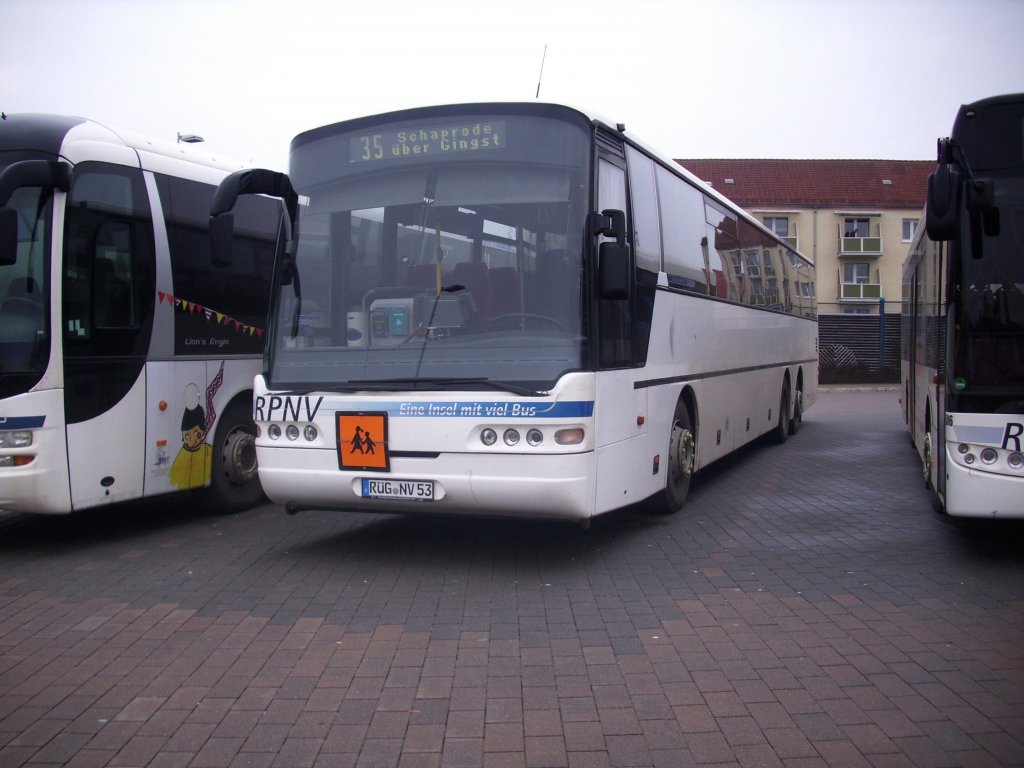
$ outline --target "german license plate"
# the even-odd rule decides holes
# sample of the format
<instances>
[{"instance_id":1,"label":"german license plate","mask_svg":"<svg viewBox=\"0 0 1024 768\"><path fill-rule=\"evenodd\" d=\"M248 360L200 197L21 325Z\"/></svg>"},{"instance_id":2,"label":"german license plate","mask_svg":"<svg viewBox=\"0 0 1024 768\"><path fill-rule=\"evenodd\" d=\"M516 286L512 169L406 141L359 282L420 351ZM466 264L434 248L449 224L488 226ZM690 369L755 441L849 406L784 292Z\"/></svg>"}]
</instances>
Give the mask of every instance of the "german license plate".
<instances>
[{"instance_id":1,"label":"german license plate","mask_svg":"<svg viewBox=\"0 0 1024 768\"><path fill-rule=\"evenodd\" d=\"M399 500L434 501L434 481L390 479L361 478L361 496L365 498Z\"/></svg>"}]
</instances>

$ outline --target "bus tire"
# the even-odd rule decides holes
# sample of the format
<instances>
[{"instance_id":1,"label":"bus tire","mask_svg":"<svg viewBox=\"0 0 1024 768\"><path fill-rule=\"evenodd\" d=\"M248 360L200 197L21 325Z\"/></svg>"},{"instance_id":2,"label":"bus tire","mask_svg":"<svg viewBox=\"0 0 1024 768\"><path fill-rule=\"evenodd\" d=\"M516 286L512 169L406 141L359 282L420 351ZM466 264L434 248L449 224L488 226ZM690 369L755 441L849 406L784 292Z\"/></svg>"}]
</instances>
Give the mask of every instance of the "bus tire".
<instances>
[{"instance_id":1,"label":"bus tire","mask_svg":"<svg viewBox=\"0 0 1024 768\"><path fill-rule=\"evenodd\" d=\"M798 386L793 403L793 411L789 423L789 435L796 435L802 425L803 408L803 390Z\"/></svg>"},{"instance_id":2,"label":"bus tire","mask_svg":"<svg viewBox=\"0 0 1024 768\"><path fill-rule=\"evenodd\" d=\"M252 420L251 409L243 402L236 402L229 406L220 419L214 441L211 480L207 495L211 510L220 513L230 513L242 511L258 504L265 497L258 478L255 445L255 426Z\"/></svg>"},{"instance_id":3,"label":"bus tire","mask_svg":"<svg viewBox=\"0 0 1024 768\"><path fill-rule=\"evenodd\" d=\"M789 388L788 381L783 386L779 402L779 407L776 426L771 430L770 437L772 442L780 445L786 442L789 434L791 420L790 415Z\"/></svg>"},{"instance_id":4,"label":"bus tire","mask_svg":"<svg viewBox=\"0 0 1024 768\"><path fill-rule=\"evenodd\" d=\"M646 506L649 511L655 514L665 515L675 513L683 507L689 492L695 465L695 437L692 427L692 419L685 403L681 400L677 403L673 419L668 457L666 464L666 487L648 499Z\"/></svg>"},{"instance_id":5,"label":"bus tire","mask_svg":"<svg viewBox=\"0 0 1024 768\"><path fill-rule=\"evenodd\" d=\"M930 491L934 489L931 480L932 464L933 459L932 454L932 448L931 433L926 433L924 437L921 455L922 461L922 468L925 488Z\"/></svg>"}]
</instances>

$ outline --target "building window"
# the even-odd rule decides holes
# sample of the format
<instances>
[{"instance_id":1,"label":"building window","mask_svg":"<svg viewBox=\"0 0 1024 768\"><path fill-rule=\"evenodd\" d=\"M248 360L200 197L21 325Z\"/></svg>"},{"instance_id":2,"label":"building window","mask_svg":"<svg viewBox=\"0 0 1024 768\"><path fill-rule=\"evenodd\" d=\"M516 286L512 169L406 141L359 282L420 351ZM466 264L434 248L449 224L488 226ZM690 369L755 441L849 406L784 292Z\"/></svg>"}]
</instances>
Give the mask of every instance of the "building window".
<instances>
[{"instance_id":1,"label":"building window","mask_svg":"<svg viewBox=\"0 0 1024 768\"><path fill-rule=\"evenodd\" d=\"M850 284L865 284L869 283L869 264L864 262L846 263L843 266L843 282Z\"/></svg>"},{"instance_id":2,"label":"building window","mask_svg":"<svg viewBox=\"0 0 1024 768\"><path fill-rule=\"evenodd\" d=\"M902 219L902 242L911 242L915 234L918 223L918 219Z\"/></svg>"},{"instance_id":3,"label":"building window","mask_svg":"<svg viewBox=\"0 0 1024 768\"><path fill-rule=\"evenodd\" d=\"M855 218L847 217L844 223L844 237L851 238L856 237L865 238L870 236L869 229L869 218Z\"/></svg>"},{"instance_id":4,"label":"building window","mask_svg":"<svg viewBox=\"0 0 1024 768\"><path fill-rule=\"evenodd\" d=\"M775 217L765 216L763 222L765 227L781 238L789 237L789 221L787 217Z\"/></svg>"}]
</instances>

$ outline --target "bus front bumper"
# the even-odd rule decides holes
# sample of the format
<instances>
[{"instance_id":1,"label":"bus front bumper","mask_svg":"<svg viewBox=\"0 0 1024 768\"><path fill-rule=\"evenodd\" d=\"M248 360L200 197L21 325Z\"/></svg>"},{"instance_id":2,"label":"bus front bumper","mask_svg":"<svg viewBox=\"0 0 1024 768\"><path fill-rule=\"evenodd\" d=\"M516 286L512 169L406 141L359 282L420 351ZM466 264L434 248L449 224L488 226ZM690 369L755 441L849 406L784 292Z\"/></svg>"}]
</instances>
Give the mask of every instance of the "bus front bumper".
<instances>
[{"instance_id":1,"label":"bus front bumper","mask_svg":"<svg viewBox=\"0 0 1024 768\"><path fill-rule=\"evenodd\" d=\"M550 519L583 520L591 518L594 507L594 453L523 455L442 454L435 458L392 457L389 472L339 470L336 451L279 449L261 445L257 449L261 485L269 498L292 509L332 509L389 513L452 514Z\"/></svg>"},{"instance_id":2,"label":"bus front bumper","mask_svg":"<svg viewBox=\"0 0 1024 768\"><path fill-rule=\"evenodd\" d=\"M970 469L960 465L950 456L946 456L947 478L944 501L946 510L953 516L996 518L1024 518L1024 477L1016 477Z\"/></svg>"}]
</instances>

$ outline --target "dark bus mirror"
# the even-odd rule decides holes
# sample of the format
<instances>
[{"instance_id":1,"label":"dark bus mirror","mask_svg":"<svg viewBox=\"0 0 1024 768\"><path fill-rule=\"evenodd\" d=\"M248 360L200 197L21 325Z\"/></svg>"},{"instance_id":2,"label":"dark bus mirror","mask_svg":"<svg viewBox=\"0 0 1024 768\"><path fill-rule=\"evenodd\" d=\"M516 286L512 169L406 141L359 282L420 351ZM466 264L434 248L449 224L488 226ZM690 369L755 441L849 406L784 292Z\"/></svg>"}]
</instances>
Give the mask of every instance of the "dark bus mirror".
<instances>
[{"instance_id":1,"label":"dark bus mirror","mask_svg":"<svg viewBox=\"0 0 1024 768\"><path fill-rule=\"evenodd\" d=\"M232 212L226 211L211 217L209 224L209 233L212 261L215 267L227 268L232 265L232 256L234 228L234 216Z\"/></svg>"},{"instance_id":2,"label":"dark bus mirror","mask_svg":"<svg viewBox=\"0 0 1024 768\"><path fill-rule=\"evenodd\" d=\"M998 207L993 206L984 210L982 214L983 227L985 235L989 237L995 237L999 236L1001 230L1000 221L1000 213Z\"/></svg>"},{"instance_id":3,"label":"dark bus mirror","mask_svg":"<svg viewBox=\"0 0 1024 768\"><path fill-rule=\"evenodd\" d=\"M0 172L0 265L9 265L16 262L17 254L17 235L18 227L16 209L5 207L16 190L26 187L37 187L67 192L70 187L70 166L65 162L42 160L25 160L10 164Z\"/></svg>"},{"instance_id":4,"label":"dark bus mirror","mask_svg":"<svg viewBox=\"0 0 1024 768\"><path fill-rule=\"evenodd\" d=\"M299 197L292 187L288 176L282 173L261 169L249 169L232 173L223 179L215 192L211 208L209 232L212 260L215 266L222 267L230 266L232 262L233 216L231 212L240 195L257 194L280 198L285 204L293 231L296 221Z\"/></svg>"},{"instance_id":5,"label":"dark bus mirror","mask_svg":"<svg viewBox=\"0 0 1024 768\"><path fill-rule=\"evenodd\" d=\"M601 299L618 300L628 299L631 276L629 249L625 244L609 241L601 244L599 248L599 290Z\"/></svg>"},{"instance_id":6,"label":"dark bus mirror","mask_svg":"<svg viewBox=\"0 0 1024 768\"><path fill-rule=\"evenodd\" d=\"M929 238L935 241L949 241L957 236L959 228L960 206L960 173L948 163L940 163L935 170L928 178L926 213L926 230Z\"/></svg>"},{"instance_id":7,"label":"dark bus mirror","mask_svg":"<svg viewBox=\"0 0 1024 768\"><path fill-rule=\"evenodd\" d=\"M10 164L0 172L0 206L6 206L11 196L15 190L25 187L38 187L56 189L66 192L70 189L70 166L64 162L41 160L26 160Z\"/></svg>"},{"instance_id":8,"label":"dark bus mirror","mask_svg":"<svg viewBox=\"0 0 1024 768\"><path fill-rule=\"evenodd\" d=\"M0 266L7 266L15 264L17 260L17 242L18 226L17 211L12 208L0 208Z\"/></svg>"},{"instance_id":9,"label":"dark bus mirror","mask_svg":"<svg viewBox=\"0 0 1024 768\"><path fill-rule=\"evenodd\" d=\"M967 208L971 210L986 210L995 207L995 196L994 183L992 179L974 179L967 185Z\"/></svg>"},{"instance_id":10,"label":"dark bus mirror","mask_svg":"<svg viewBox=\"0 0 1024 768\"><path fill-rule=\"evenodd\" d=\"M602 236L615 239L620 245L624 243L626 235L625 216L622 210L609 209L600 213L592 212L589 216L590 231L593 236Z\"/></svg>"}]
</instances>

